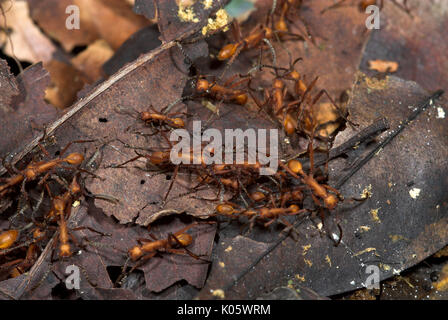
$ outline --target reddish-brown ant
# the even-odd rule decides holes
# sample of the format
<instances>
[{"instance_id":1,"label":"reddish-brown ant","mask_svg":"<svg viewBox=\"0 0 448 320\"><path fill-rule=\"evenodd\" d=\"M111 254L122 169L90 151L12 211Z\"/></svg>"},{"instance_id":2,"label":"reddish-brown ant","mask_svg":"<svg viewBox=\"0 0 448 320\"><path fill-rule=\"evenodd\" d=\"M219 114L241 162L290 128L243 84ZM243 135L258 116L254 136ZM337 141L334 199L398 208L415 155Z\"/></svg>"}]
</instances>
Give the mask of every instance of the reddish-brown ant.
<instances>
[{"instance_id":1,"label":"reddish-brown ant","mask_svg":"<svg viewBox=\"0 0 448 320\"><path fill-rule=\"evenodd\" d=\"M287 93L287 89L283 79L290 79L296 81L296 88L302 88L304 84L299 73L294 70L294 66L297 62L302 60L302 58L298 58L291 64L290 69L283 68L266 65L261 65L259 69L266 68L271 68L275 70L276 76L273 81L271 90L266 88L264 91L264 102L260 103L256 97L250 93L253 99L260 109L267 104L271 104L272 106L273 115L281 122L287 135L292 135L296 130L298 125L296 118L290 110L289 106L285 105L285 97ZM288 71L284 74L279 76L278 70Z\"/></svg>"},{"instance_id":2,"label":"reddish-brown ant","mask_svg":"<svg viewBox=\"0 0 448 320\"><path fill-rule=\"evenodd\" d=\"M33 266L37 259L39 255L40 251L39 247L33 243L27 249L25 258L17 259L0 266L1 269L12 268L12 269L9 273L9 277L13 278L17 277L24 273Z\"/></svg>"},{"instance_id":3,"label":"reddish-brown ant","mask_svg":"<svg viewBox=\"0 0 448 320\"><path fill-rule=\"evenodd\" d=\"M133 162L141 158L146 158L149 164L157 168L157 169L173 171L170 184L168 189L163 200L164 205L173 186L178 173L180 166L184 167L193 168L195 165L192 164L199 162L199 166L206 167L205 162L201 155L199 159L195 159L196 156L193 154L193 150L190 154L186 155L182 153L178 155L180 159L184 158L185 161L180 161L183 162L189 163L188 165L180 164L176 165L171 162L171 149L164 151L155 151L148 154L141 154L137 152L137 156L131 159L130 159L119 165L113 167L121 167L131 162Z\"/></svg>"},{"instance_id":4,"label":"reddish-brown ant","mask_svg":"<svg viewBox=\"0 0 448 320\"><path fill-rule=\"evenodd\" d=\"M16 174L11 177L2 180L7 182L0 186L0 198L12 191L12 187L22 183L22 190L24 193L24 187L26 182L36 180L41 175L45 173L46 175L42 178L41 183L45 181L54 169L62 167L68 169L74 170L74 168L68 167L64 167L63 164L70 164L78 167L77 170L91 174L95 176L95 175L86 170L78 168L84 160L84 155L77 152L71 153L66 157L61 157L72 143L78 143L93 142L93 140L80 140L76 141L72 141L65 146L59 154L59 157L48 161L33 161L27 165L22 171L15 169ZM42 145L37 144L47 157L48 153Z\"/></svg>"},{"instance_id":5,"label":"reddish-brown ant","mask_svg":"<svg viewBox=\"0 0 448 320\"><path fill-rule=\"evenodd\" d=\"M291 18L287 16L291 11L295 11L297 16L302 5L303 0L285 0L279 5L280 11L280 15L277 21L273 25L274 32L281 38L279 39L284 39L286 35L291 35L295 37L300 37L298 38L304 41L305 37L291 33L288 27L287 20L293 23L298 19L296 18ZM306 32L305 33L296 25L295 25L300 31L303 34L306 34L306 36L311 39L313 44L315 44L314 39L311 35L308 26L304 20L300 19L305 28ZM273 6L272 11L275 11L276 7L276 0L273 0Z\"/></svg>"},{"instance_id":6,"label":"reddish-brown ant","mask_svg":"<svg viewBox=\"0 0 448 320\"><path fill-rule=\"evenodd\" d=\"M10 229L12 230L7 230L1 233L0 234L0 250L5 249L7 249L13 245L17 239L19 235L19 231L14 229Z\"/></svg>"},{"instance_id":7,"label":"reddish-brown ant","mask_svg":"<svg viewBox=\"0 0 448 320\"><path fill-rule=\"evenodd\" d=\"M181 113L171 113L166 115L162 113L158 112L150 105L150 111L142 111L139 118L147 124L154 124L160 126L164 125L174 129L180 128L185 128L185 123L183 119L178 117L172 117L175 115Z\"/></svg>"},{"instance_id":8,"label":"reddish-brown ant","mask_svg":"<svg viewBox=\"0 0 448 320\"><path fill-rule=\"evenodd\" d=\"M236 42L225 45L220 51L218 55L218 60L227 60L238 56L239 52L245 49L249 49L254 48L261 44L264 39L271 39L273 36L273 30L265 25L259 24L251 31L247 37L242 38L238 23L235 21L232 25L239 40Z\"/></svg>"},{"instance_id":9,"label":"reddish-brown ant","mask_svg":"<svg viewBox=\"0 0 448 320\"><path fill-rule=\"evenodd\" d=\"M283 3L279 20L278 20L271 29L269 21L272 17L272 15L276 8L276 1L273 2L273 7L271 11L267 16L266 23L255 26L245 38L241 34L238 22L232 23L233 30L237 40L236 42L225 45L218 54L218 60L222 60L235 59L242 50L252 49L258 47L264 42L269 42L276 34L283 39L287 34L302 41L305 39L302 35L291 33L288 28L287 24L285 20L288 12L291 8L302 4L292 0L288 0Z\"/></svg>"},{"instance_id":10,"label":"reddish-brown ant","mask_svg":"<svg viewBox=\"0 0 448 320\"><path fill-rule=\"evenodd\" d=\"M226 86L229 85L229 81L233 80L234 76L222 86L215 83L217 82L211 82L203 78L198 79L196 85L196 91L201 94L211 97L216 100L221 101L239 104L240 105L244 105L247 103L248 97L246 93L242 90L232 88L238 85L247 80L245 79L234 84L233 83L230 87Z\"/></svg>"},{"instance_id":11,"label":"reddish-brown ant","mask_svg":"<svg viewBox=\"0 0 448 320\"><path fill-rule=\"evenodd\" d=\"M10 191L10 188L24 181L24 180L29 181L35 180L38 176L60 166L63 163L74 165L79 165L84 161L84 156L80 153L70 153L67 157L63 158L56 158L52 160L48 161L44 161L34 162L30 163L26 168L19 173L12 177L6 179L6 183L0 186L0 197L5 195L6 193Z\"/></svg>"},{"instance_id":12,"label":"reddish-brown ant","mask_svg":"<svg viewBox=\"0 0 448 320\"><path fill-rule=\"evenodd\" d=\"M57 196L53 198L53 208L47 216L47 220L53 220L53 218L58 219L58 226L57 230L58 234L58 241L53 242L55 247L59 241L59 256L62 258L66 258L72 256L73 252L70 243L70 238L78 246L78 242L76 239L71 233L67 225L67 221L70 216L71 210L71 206L74 200L80 195L82 190L81 187L77 181L77 177L75 175L68 189L62 196ZM107 235L89 227L78 227L71 230L76 231L87 229L103 236Z\"/></svg>"},{"instance_id":13,"label":"reddish-brown ant","mask_svg":"<svg viewBox=\"0 0 448 320\"><path fill-rule=\"evenodd\" d=\"M150 235L154 240L144 239L139 239L140 244L129 249L129 256L132 261L142 260L141 261L147 260L155 256L159 252L165 252L177 254L184 254L186 253L196 259L202 259L186 248L188 246L193 242L192 236L185 232L192 228L200 224L215 224L215 222L206 222L194 222L178 231L173 234L169 234L166 239L158 239L150 233Z\"/></svg>"},{"instance_id":14,"label":"reddish-brown ant","mask_svg":"<svg viewBox=\"0 0 448 320\"><path fill-rule=\"evenodd\" d=\"M195 259L209 263L211 261L203 259L186 248L193 243L193 238L190 234L186 233L189 229L201 224L214 224L217 222L207 221L202 222L194 222L181 229L174 233L170 233L165 239L159 239L150 233L152 240L148 239L137 239L139 244L133 247L128 250L128 259L123 267L123 272L117 280L116 283L121 283L125 277L139 267L146 261L152 258L159 253L169 253L181 255L189 255ZM136 263L126 274L127 264L129 259Z\"/></svg>"},{"instance_id":15,"label":"reddish-brown ant","mask_svg":"<svg viewBox=\"0 0 448 320\"><path fill-rule=\"evenodd\" d=\"M337 197L341 195L337 190L327 185L321 184L314 178L312 174L306 174L303 170L301 162L297 160L290 160L285 168L287 172L291 174L294 178L299 179L306 185L309 187L312 192L312 197L316 204L320 206L320 203L318 199L322 199L325 207L330 210L335 209L339 201ZM328 191L334 192L336 195L329 193Z\"/></svg>"},{"instance_id":16,"label":"reddish-brown ant","mask_svg":"<svg viewBox=\"0 0 448 320\"><path fill-rule=\"evenodd\" d=\"M293 226L281 217L288 216L293 216L298 215L304 213L308 211L307 209L300 209L300 207L294 204L290 205L289 207L275 208L264 207L253 209L235 209L236 204L225 203L219 204L216 208L216 212L217 214L233 218L236 218L240 216L244 216L250 219L250 229L256 220L262 220L266 221L263 226L267 227L277 220L283 223L287 228L291 228Z\"/></svg>"}]
</instances>

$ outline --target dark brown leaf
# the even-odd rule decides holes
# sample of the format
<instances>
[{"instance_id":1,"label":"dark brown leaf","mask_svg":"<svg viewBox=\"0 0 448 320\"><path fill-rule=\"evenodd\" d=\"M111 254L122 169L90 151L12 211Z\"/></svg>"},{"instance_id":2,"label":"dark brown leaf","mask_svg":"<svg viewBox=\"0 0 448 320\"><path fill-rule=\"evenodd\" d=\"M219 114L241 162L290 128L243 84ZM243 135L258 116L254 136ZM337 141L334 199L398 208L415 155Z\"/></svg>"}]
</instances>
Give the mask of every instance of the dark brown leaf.
<instances>
[{"instance_id":1,"label":"dark brown leaf","mask_svg":"<svg viewBox=\"0 0 448 320\"><path fill-rule=\"evenodd\" d=\"M8 105L2 105L0 112L0 130L1 134L0 145L0 154L4 156L11 152L19 150L25 143L41 133L45 125L58 117L58 112L50 105L44 102L45 90L50 81L48 72L43 68L41 62L27 69L15 79L12 75L7 76L2 79L2 86L5 90L3 97L5 102L9 99L11 103Z\"/></svg>"}]
</instances>

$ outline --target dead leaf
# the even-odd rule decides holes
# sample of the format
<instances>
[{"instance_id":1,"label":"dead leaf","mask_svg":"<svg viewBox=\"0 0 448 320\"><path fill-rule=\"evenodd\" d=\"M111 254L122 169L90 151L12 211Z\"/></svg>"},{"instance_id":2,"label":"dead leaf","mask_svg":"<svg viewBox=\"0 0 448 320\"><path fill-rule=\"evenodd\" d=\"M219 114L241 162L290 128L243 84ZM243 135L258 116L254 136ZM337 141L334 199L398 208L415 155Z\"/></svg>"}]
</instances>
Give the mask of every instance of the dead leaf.
<instances>
[{"instance_id":1,"label":"dead leaf","mask_svg":"<svg viewBox=\"0 0 448 320\"><path fill-rule=\"evenodd\" d=\"M156 48L162 44L158 38L160 34L156 25L152 25L144 28L139 31L131 36L121 47L117 49L112 57L108 61L103 64L103 69L105 73L109 76L113 74L119 70L122 66L135 60L142 54L146 53Z\"/></svg>"},{"instance_id":2,"label":"dead leaf","mask_svg":"<svg viewBox=\"0 0 448 320\"><path fill-rule=\"evenodd\" d=\"M376 59L395 61L401 66L394 75L407 80L415 81L428 91L437 88L448 88L448 78L447 73L448 57L446 53L448 49L448 34L439 30L448 30L448 18L446 14L448 7L448 3L444 1L427 1L409 0L408 3L414 17L410 17L389 1L385 1L385 7L382 13L381 21L382 21L381 29L372 33L372 37L366 45L365 52L359 69L370 76L375 75L368 68L368 61Z\"/></svg>"},{"instance_id":3,"label":"dead leaf","mask_svg":"<svg viewBox=\"0 0 448 320\"><path fill-rule=\"evenodd\" d=\"M135 32L149 24L145 19L134 14L130 6L125 2L120 0L45 0L28 0L31 10L31 16L45 32L62 44L63 48L69 52L76 46L85 46L93 42L98 39L105 39L113 49L116 49ZM80 14L80 30L76 29L70 30L65 27L68 16L65 9L70 5L74 5L78 6Z\"/></svg>"},{"instance_id":4,"label":"dead leaf","mask_svg":"<svg viewBox=\"0 0 448 320\"><path fill-rule=\"evenodd\" d=\"M1 88L3 91L1 95L5 103L0 110L0 127L2 132L0 142L0 155L4 156L23 147L24 143L32 139L42 132L44 126L57 118L58 112L50 105L44 102L44 91L50 79L48 72L43 68L41 63L28 68L16 78L10 74L5 62L1 60L2 69L1 76ZM5 104L9 101L9 104Z\"/></svg>"},{"instance_id":5,"label":"dead leaf","mask_svg":"<svg viewBox=\"0 0 448 320\"><path fill-rule=\"evenodd\" d=\"M45 68L50 72L51 78L51 82L47 88L45 98L53 105L61 109L68 107L76 100L77 93L84 86L84 82L82 78L82 74L69 63L54 59L45 64Z\"/></svg>"},{"instance_id":6,"label":"dead leaf","mask_svg":"<svg viewBox=\"0 0 448 320\"><path fill-rule=\"evenodd\" d=\"M398 69L398 63L394 61L373 60L372 60L370 60L369 63L369 68L370 70L374 70L383 73L388 72L392 73L397 71Z\"/></svg>"},{"instance_id":7,"label":"dead leaf","mask_svg":"<svg viewBox=\"0 0 448 320\"><path fill-rule=\"evenodd\" d=\"M16 1L12 2L6 1L2 3L2 7L5 12L6 22L6 26L12 30L9 41L5 33L3 31L0 35L0 42L5 48L5 53L10 56L15 56L20 60L30 62L30 63L47 62L51 60L53 55L56 51L56 48L50 40L42 33L29 16L29 9L27 1ZM4 17L0 15L0 23L3 27L5 23ZM11 41L13 45L11 48Z\"/></svg>"},{"instance_id":8,"label":"dead leaf","mask_svg":"<svg viewBox=\"0 0 448 320\"><path fill-rule=\"evenodd\" d=\"M113 56L114 52L107 42L103 40L97 40L88 46L87 49L78 54L76 57L71 60L72 63L75 68L82 73L85 82L91 84L100 79L104 76L102 68L103 64L107 61Z\"/></svg>"}]
</instances>

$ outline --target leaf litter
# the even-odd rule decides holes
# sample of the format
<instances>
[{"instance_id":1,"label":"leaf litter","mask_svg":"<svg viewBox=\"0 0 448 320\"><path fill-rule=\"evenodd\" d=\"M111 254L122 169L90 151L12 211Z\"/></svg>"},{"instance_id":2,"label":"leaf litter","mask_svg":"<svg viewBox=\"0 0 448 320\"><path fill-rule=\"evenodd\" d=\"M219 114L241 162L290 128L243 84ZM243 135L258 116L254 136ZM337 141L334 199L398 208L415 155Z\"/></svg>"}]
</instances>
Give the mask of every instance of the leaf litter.
<instances>
[{"instance_id":1,"label":"leaf litter","mask_svg":"<svg viewBox=\"0 0 448 320\"><path fill-rule=\"evenodd\" d=\"M57 146L49 147L50 153L73 140L97 140L92 143L73 146L69 150L85 151L91 171L103 179L86 177L85 188L93 194L105 194L119 201L114 204L99 198L92 200L82 199L80 207L73 209L71 224L86 225L113 235L89 243L88 249L73 257L74 263L85 267L85 273L96 282L96 287L90 286L89 281L82 281L84 288L76 293L85 298L141 297L150 298L190 296L196 294L197 290L188 291L182 280L197 288L205 287L198 297L209 298L210 290L222 293L226 298L256 298L263 291L272 290L282 282L291 280L290 276L299 273L307 286L322 295L329 295L353 289L361 284L356 280L353 287L353 268L358 268L360 260L346 258L371 246L386 251L381 242L390 231L391 222L374 226L365 221L367 204L343 213L344 245L336 248L328 237L319 237L320 231L311 221L305 221L300 233L307 241L294 243L289 237L266 257L267 263L257 265L257 278L251 281L254 272L248 274L241 283L235 284L219 272L219 268L234 268L234 274L252 264L247 262L241 264L237 260L257 248L256 253L250 261L257 261L276 239L278 232L255 229L251 235L252 239L236 235L233 227L218 231L225 245L222 252L216 248L210 275L206 283L208 265L187 257L172 255L158 256L142 266L145 290L131 292L126 289L114 288L109 267L122 267L128 250L138 237L148 237L148 231L142 227L160 218L151 231L161 237L186 225L189 218L182 215L170 216L184 212L201 216L214 212L214 204L185 196L192 183L188 174L181 176L175 184L165 208L159 206L169 184L169 175L151 173L144 160L130 163L124 168L113 168L117 164L122 163L135 156L135 148L159 148L163 140L145 137L125 131L131 123L137 123L135 114L153 105L158 110L182 97L185 88L189 86L191 66L173 39L185 39L202 29L201 23L192 22L187 29L167 27L174 18L175 7L165 8L163 3L136 0L136 8L141 12L156 7L161 16L159 23L163 45L126 65L111 77L85 93L62 118L47 127L47 134L55 138ZM308 42L284 42L281 46L274 42L279 64L288 68L289 52L303 56L305 61L300 70L310 77L320 75L319 86L327 89L335 97L351 87L363 52L363 45L370 37L362 32L363 15L354 14L341 25L339 13L328 11L325 25L318 23L320 10L326 7L329 1L317 1L312 7L305 7L302 17L313 32L319 45L315 46ZM8 297L21 298L50 297L64 275L65 262L59 261L50 266L48 260L52 250L49 243L45 252L29 273L3 283L0 291ZM421 232L421 224L414 224L411 231L395 230L393 234L405 234L407 239L414 239L407 245L400 242L392 252L391 259L400 260L396 255L402 253L399 269L408 267L427 257L424 238L434 239L429 248L432 253L447 241L443 226L444 221L430 215L424 220L429 229ZM353 119L365 127L379 114L364 106L373 106L383 98L384 91L372 95L369 91L368 78L359 77L348 108ZM253 104L248 109L225 105L219 107L221 117L209 125L221 129L227 128L276 127L263 115L254 116L250 109ZM408 104L417 105L428 94L412 84L391 78L384 89L394 101L407 96ZM209 225L204 232L198 232L191 251L211 257L215 228ZM394 204L401 203L401 187L392 195L384 195L375 179L394 170L375 172L372 184L373 202L388 198ZM204 122L211 117L198 101L178 102L173 110L199 116ZM226 72L227 75L249 70L257 52L244 52ZM359 194L362 190L357 184L356 178L365 184L367 165L343 190L345 194ZM39 137L33 136L14 158L13 163L25 156L36 146ZM307 255L309 263L293 254L295 245L299 248L310 242L314 243ZM379 230L366 232L361 244L350 230L366 225ZM193 53L205 50L204 41L186 45L187 53L197 63ZM289 144L282 146L285 155L302 152L306 145L299 141L294 148ZM322 272L326 272L327 278L341 279L331 288L322 282ZM214 55L221 37L217 36L209 41L210 53ZM346 129L337 138L337 143L341 143L356 132ZM212 66L200 66L202 72L219 75L222 68L214 71ZM32 284L36 285L51 268L51 274L32 292L27 291ZM392 180L401 181L413 173L399 172ZM418 167L427 170L443 166L427 166L424 156ZM373 161L390 163L383 151ZM338 160L330 167L337 172L344 167ZM395 121L402 121L402 114L386 114ZM405 204L394 219L400 220L407 209ZM215 196L216 189L197 197L211 198ZM243 30L249 30L256 20L249 19ZM352 45L345 42L354 34L359 36ZM427 211L428 201L423 198L420 210ZM437 139L440 126L432 131L431 139ZM200 21L211 12L200 10ZM263 10L259 8L255 15L263 16ZM269 261L283 261L272 267ZM422 151L410 148L413 155ZM324 261L331 257L331 266ZM331 232L331 226L326 226L326 232ZM270 10L266 1L264 10ZM441 189L430 185L436 192ZM425 184L431 182L422 178ZM270 82L269 78L260 81Z\"/></svg>"}]
</instances>

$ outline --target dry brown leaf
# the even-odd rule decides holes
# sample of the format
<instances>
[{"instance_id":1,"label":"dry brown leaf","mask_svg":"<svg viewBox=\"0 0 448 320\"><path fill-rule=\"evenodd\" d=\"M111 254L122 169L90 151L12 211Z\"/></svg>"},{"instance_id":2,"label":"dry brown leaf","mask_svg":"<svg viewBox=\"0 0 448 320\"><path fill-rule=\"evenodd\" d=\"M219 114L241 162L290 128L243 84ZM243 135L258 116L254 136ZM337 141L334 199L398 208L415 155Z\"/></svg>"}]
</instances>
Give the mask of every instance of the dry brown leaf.
<instances>
[{"instance_id":1,"label":"dry brown leaf","mask_svg":"<svg viewBox=\"0 0 448 320\"><path fill-rule=\"evenodd\" d=\"M127 39L134 33L150 23L143 17L136 15L129 4L122 0L27 0L30 4L32 17L46 33L61 43L61 44L66 51L70 51L76 46L87 45L98 39L105 39L112 48L116 49ZM79 7L80 13L80 30L70 30L64 27L68 16L65 11L68 5L75 5Z\"/></svg>"},{"instance_id":2,"label":"dry brown leaf","mask_svg":"<svg viewBox=\"0 0 448 320\"><path fill-rule=\"evenodd\" d=\"M394 61L374 60L370 60L369 63L369 69L371 70L375 70L382 73L389 72L396 72L398 69L398 63Z\"/></svg>"},{"instance_id":3,"label":"dry brown leaf","mask_svg":"<svg viewBox=\"0 0 448 320\"><path fill-rule=\"evenodd\" d=\"M331 135L339 128L340 124L338 120L340 116L335 107L332 103L328 102L326 103L322 103L316 106L315 110L315 114L316 120L319 125L323 127L318 133L323 137L327 137Z\"/></svg>"},{"instance_id":4,"label":"dry brown leaf","mask_svg":"<svg viewBox=\"0 0 448 320\"><path fill-rule=\"evenodd\" d=\"M16 56L19 60L34 63L41 62L39 61L47 62L51 59L56 49L52 42L44 35L34 23L30 17L28 3L25 1L6 1L2 3L2 7L5 13L7 29L11 29L12 31L10 35L11 40L10 42L4 32L0 32L0 42L3 47L4 45L4 52L10 56ZM4 17L0 15L0 23L3 28L5 25L5 21ZM13 45L11 48L11 41Z\"/></svg>"},{"instance_id":5,"label":"dry brown leaf","mask_svg":"<svg viewBox=\"0 0 448 320\"><path fill-rule=\"evenodd\" d=\"M70 106L76 99L76 94L84 85L81 73L75 69L72 65L58 60L52 60L43 66L49 71L51 77L51 83L47 89L45 97L50 103L59 108L64 108Z\"/></svg>"},{"instance_id":6,"label":"dry brown leaf","mask_svg":"<svg viewBox=\"0 0 448 320\"><path fill-rule=\"evenodd\" d=\"M90 84L96 81L105 75L102 68L103 64L107 61L113 56L114 52L112 48L108 44L105 40L98 40L93 43L89 45L87 49L83 51L74 58L71 61L74 66L79 71L83 74L84 81Z\"/></svg>"},{"instance_id":7,"label":"dry brown leaf","mask_svg":"<svg viewBox=\"0 0 448 320\"><path fill-rule=\"evenodd\" d=\"M4 156L14 151L23 146L26 141L33 138L38 134L45 124L56 119L59 115L57 110L52 106L44 102L44 91L50 80L48 72L43 68L41 63L36 64L24 70L21 74L16 77L10 74L8 66L4 60L0 60L0 156Z\"/></svg>"}]
</instances>

